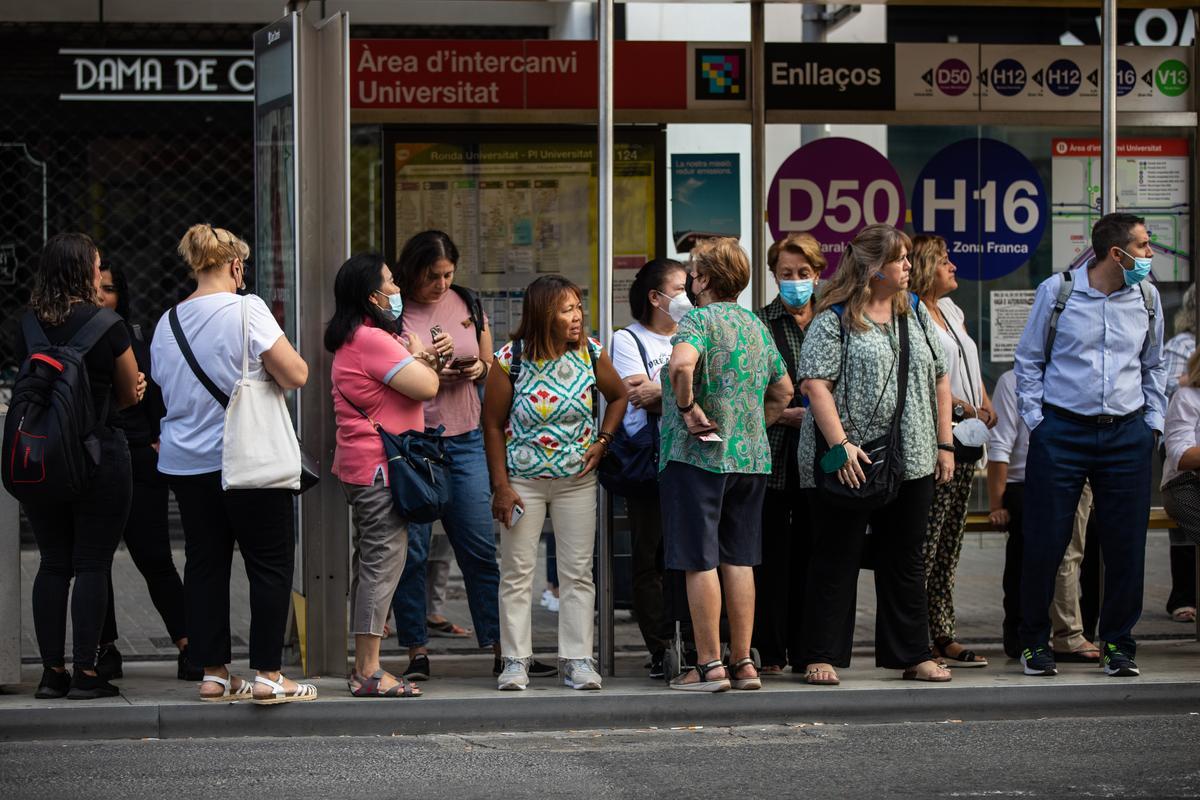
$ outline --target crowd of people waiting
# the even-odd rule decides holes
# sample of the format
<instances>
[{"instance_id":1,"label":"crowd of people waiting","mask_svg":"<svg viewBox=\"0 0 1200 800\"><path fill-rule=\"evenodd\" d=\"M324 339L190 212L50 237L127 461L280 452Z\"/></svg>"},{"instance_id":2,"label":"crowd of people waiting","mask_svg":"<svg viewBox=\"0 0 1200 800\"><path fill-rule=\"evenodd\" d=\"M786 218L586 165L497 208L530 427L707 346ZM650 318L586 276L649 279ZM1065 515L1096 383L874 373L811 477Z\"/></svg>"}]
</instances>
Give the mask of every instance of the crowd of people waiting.
<instances>
[{"instance_id":1,"label":"crowd of people waiting","mask_svg":"<svg viewBox=\"0 0 1200 800\"><path fill-rule=\"evenodd\" d=\"M1192 289L1164 347L1161 299L1147 277L1152 253L1143 220L1117 213L1095 223L1091 264L1041 283L1012 369L988 392L964 311L952 300L957 274L943 238L872 224L856 234L830 277L821 244L808 234L789 234L766 254L779 297L753 314L738 303L752 269L735 238L702 240L686 262L658 259L639 270L628 297L633 324L614 332L610 354L587 332L584 292L563 276L541 275L525 290L521 320L508 341L495 342L477 293L454 282L459 250L445 233L430 230L410 238L393 265L377 254L355 254L339 268L334 283L335 311L325 330L337 431L333 465L354 521L349 620L355 648L348 690L360 697L416 697L430 676L429 635L467 635L427 603L434 521L462 573L477 644L492 653L498 690L525 690L532 678L557 676L574 689L602 688L593 653L595 590L592 576L599 475L651 471L621 485L631 531L634 611L657 678L677 622L687 622L691 663L668 684L684 691L753 690L789 666L809 684L836 685L851 659L860 568L873 569L877 602L874 663L912 681L947 682L954 668L987 667L989 661L956 640L954 587L972 487L985 458L992 524L1009 532L1004 575L1004 650L1029 675L1054 675L1059 661L1099 662L1110 676L1138 675L1132 631L1141 611L1151 459L1165 433L1164 504L1189 537L1200 525L1200 369ZM293 570L294 497L288 489L222 486L225 408L238 380L274 381L284 391L306 385L309 369L261 298L243 293L249 246L228 229L192 226L178 244L196 290L161 317L151 338L130 322L127 280L83 234L58 234L46 243L19 342L24 377L49 348L70 345L81 353L95 419L91 481L69 501L23 500L42 557L31 597L43 669L38 698L115 696L121 672L110 570L122 538L178 651L178 679L198 682L200 700L278 703L316 699L317 689L280 673ZM429 431L444 450L449 498L438 520L407 520L395 503L381 432ZM547 516L553 525L559 662L533 659L532 602L539 543ZM230 573L236 544L250 582L249 678L231 674ZM1167 610L1182 622L1194 619L1195 581L1184 554L1172 555L1178 586ZM186 543L183 581L172 562L167 523L168 487L177 500ZM1081 613L1080 568L1105 564L1102 607ZM410 661L401 675L383 669L380 643L393 630ZM64 646L69 596L74 672L66 672Z\"/></svg>"}]
</instances>

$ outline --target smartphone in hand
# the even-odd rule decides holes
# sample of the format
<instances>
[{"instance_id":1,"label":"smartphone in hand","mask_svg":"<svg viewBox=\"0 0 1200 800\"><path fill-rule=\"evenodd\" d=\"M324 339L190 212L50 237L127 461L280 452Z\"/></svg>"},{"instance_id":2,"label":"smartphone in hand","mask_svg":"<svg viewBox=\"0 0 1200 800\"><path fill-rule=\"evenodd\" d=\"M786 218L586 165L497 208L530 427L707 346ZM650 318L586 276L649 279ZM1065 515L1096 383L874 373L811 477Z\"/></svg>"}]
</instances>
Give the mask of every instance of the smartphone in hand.
<instances>
[{"instance_id":1,"label":"smartphone in hand","mask_svg":"<svg viewBox=\"0 0 1200 800\"><path fill-rule=\"evenodd\" d=\"M704 433L698 435L698 439L703 442L724 442L723 438L715 431L712 431Z\"/></svg>"},{"instance_id":2,"label":"smartphone in hand","mask_svg":"<svg viewBox=\"0 0 1200 800\"><path fill-rule=\"evenodd\" d=\"M513 528L525 513L523 507L518 504L514 503L510 513L510 521L508 527Z\"/></svg>"},{"instance_id":3,"label":"smartphone in hand","mask_svg":"<svg viewBox=\"0 0 1200 800\"><path fill-rule=\"evenodd\" d=\"M450 369L461 370L459 371L472 367L479 359L473 356L460 356L462 357L457 357L448 365Z\"/></svg>"}]
</instances>

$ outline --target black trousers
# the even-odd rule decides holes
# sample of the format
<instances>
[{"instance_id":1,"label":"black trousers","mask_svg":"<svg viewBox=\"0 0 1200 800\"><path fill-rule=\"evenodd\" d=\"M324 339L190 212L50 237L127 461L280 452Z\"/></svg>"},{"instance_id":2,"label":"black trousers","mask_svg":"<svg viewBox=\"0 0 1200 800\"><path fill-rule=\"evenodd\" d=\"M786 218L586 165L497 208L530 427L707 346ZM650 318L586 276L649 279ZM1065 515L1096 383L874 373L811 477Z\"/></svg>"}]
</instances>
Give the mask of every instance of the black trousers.
<instances>
[{"instance_id":1,"label":"black trousers","mask_svg":"<svg viewBox=\"0 0 1200 800\"><path fill-rule=\"evenodd\" d=\"M77 501L49 504L25 504L23 508L30 522L40 553L40 565L32 587L32 605L36 635L44 666L50 668L65 667L64 656L68 595L70 599L73 645L73 663L77 669L93 669L106 612L112 560L129 512L131 492L130 454L122 431L108 431L101 438L101 461L87 495Z\"/></svg>"},{"instance_id":2,"label":"black trousers","mask_svg":"<svg viewBox=\"0 0 1200 800\"><path fill-rule=\"evenodd\" d=\"M280 667L291 588L294 559L294 498L288 490L222 490L219 471L195 476L170 476L170 484L178 503L185 536L186 563L184 581L189 660L199 666L223 665L231 662L229 585L234 545L240 549L248 577L251 620L249 649L251 669L276 672Z\"/></svg>"},{"instance_id":3,"label":"black trousers","mask_svg":"<svg viewBox=\"0 0 1200 800\"><path fill-rule=\"evenodd\" d=\"M763 507L762 534L762 563L754 568L756 593L754 630L752 644L758 651L763 664L783 667L788 664L790 654L792 666L802 670L805 664L795 659L803 650L803 632L805 589L809 559L809 520L808 493L798 489L794 457L789 465L787 489L766 489Z\"/></svg>"},{"instance_id":4,"label":"black trousers","mask_svg":"<svg viewBox=\"0 0 1200 800\"><path fill-rule=\"evenodd\" d=\"M146 582L152 602L161 618L172 641L186 637L183 584L174 564L169 539L168 510L169 488L165 477L157 471L157 453L150 445L130 447L132 467L132 500L123 538L134 564ZM107 613L100 641L107 643L116 641L118 633L115 617L114 589L110 578Z\"/></svg>"},{"instance_id":5,"label":"black trousers","mask_svg":"<svg viewBox=\"0 0 1200 800\"><path fill-rule=\"evenodd\" d=\"M1002 581L1004 618L1002 625L1003 648L1007 656L1014 659L1019 657L1021 650L1018 631L1021 619L1021 567L1024 551L1023 527L1024 523L1024 483L1007 483L1002 502L1010 517ZM1100 555L1099 534L1095 531L1094 513L1089 518L1083 558L1080 567L1080 612L1084 638L1094 642L1100 607Z\"/></svg>"},{"instance_id":6,"label":"black trousers","mask_svg":"<svg viewBox=\"0 0 1200 800\"><path fill-rule=\"evenodd\" d=\"M672 628L667 622L664 608L662 522L659 496L656 492L652 495L626 498L626 509L631 531L632 549L632 578L633 606L639 628L646 647L652 656L664 653L667 641L672 635Z\"/></svg>"},{"instance_id":7,"label":"black trousers","mask_svg":"<svg viewBox=\"0 0 1200 800\"><path fill-rule=\"evenodd\" d=\"M807 579L804 624L804 647L793 663L829 663L836 667L850 666L857 602L857 581L869 523L871 530L877 609L875 640L876 666L889 669L905 669L932 657L928 640L928 618L924 574L923 548L934 485L933 476L903 482L896 500L872 512L841 508L826 503L818 490L806 490L810 503L811 547Z\"/></svg>"},{"instance_id":8,"label":"black trousers","mask_svg":"<svg viewBox=\"0 0 1200 800\"><path fill-rule=\"evenodd\" d=\"M1195 545L1187 544L1172 544L1169 548L1171 579L1171 590L1166 606L1167 612L1172 613L1177 609L1183 607L1195 607L1197 600L1197 575L1195 561Z\"/></svg>"}]
</instances>

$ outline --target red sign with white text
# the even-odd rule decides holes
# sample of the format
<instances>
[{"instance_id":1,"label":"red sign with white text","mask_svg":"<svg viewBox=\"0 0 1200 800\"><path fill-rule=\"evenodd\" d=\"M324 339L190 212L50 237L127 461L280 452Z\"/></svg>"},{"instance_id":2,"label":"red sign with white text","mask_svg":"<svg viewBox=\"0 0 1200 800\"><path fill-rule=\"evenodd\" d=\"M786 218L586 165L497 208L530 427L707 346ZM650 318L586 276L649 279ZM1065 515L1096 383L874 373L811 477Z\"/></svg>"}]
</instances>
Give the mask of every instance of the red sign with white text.
<instances>
[{"instance_id":1,"label":"red sign with white text","mask_svg":"<svg viewBox=\"0 0 1200 800\"><path fill-rule=\"evenodd\" d=\"M351 107L364 109L401 108L424 109L575 109L596 108L598 93L597 43L593 41L533 40L521 41L356 39L351 41ZM620 42L614 43L614 103L617 108L649 108L677 109L687 108L687 45L681 42Z\"/></svg>"},{"instance_id":2,"label":"red sign with white text","mask_svg":"<svg viewBox=\"0 0 1200 800\"><path fill-rule=\"evenodd\" d=\"M1117 157L1153 157L1176 156L1188 157L1189 153L1188 139L1120 138L1117 143ZM1057 157L1081 157L1086 156L1097 157L1101 156L1101 143L1099 139L1077 138L1054 138L1052 142L1052 156Z\"/></svg>"}]
</instances>

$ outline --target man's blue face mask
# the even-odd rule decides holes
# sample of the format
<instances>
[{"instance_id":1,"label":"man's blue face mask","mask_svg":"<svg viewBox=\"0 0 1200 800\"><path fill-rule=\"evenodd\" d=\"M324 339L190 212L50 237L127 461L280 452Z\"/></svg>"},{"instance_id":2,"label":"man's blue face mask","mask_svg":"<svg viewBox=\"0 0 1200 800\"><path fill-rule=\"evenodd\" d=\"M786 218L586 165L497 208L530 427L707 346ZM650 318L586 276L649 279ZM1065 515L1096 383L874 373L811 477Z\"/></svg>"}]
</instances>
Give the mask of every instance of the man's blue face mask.
<instances>
[{"instance_id":1,"label":"man's blue face mask","mask_svg":"<svg viewBox=\"0 0 1200 800\"><path fill-rule=\"evenodd\" d=\"M1143 280L1150 274L1152 261L1152 257L1142 258L1135 257L1122 249L1118 248L1121 253L1130 258L1133 262L1133 269L1127 269L1122 266L1124 275L1125 284L1130 287L1135 286Z\"/></svg>"}]
</instances>

